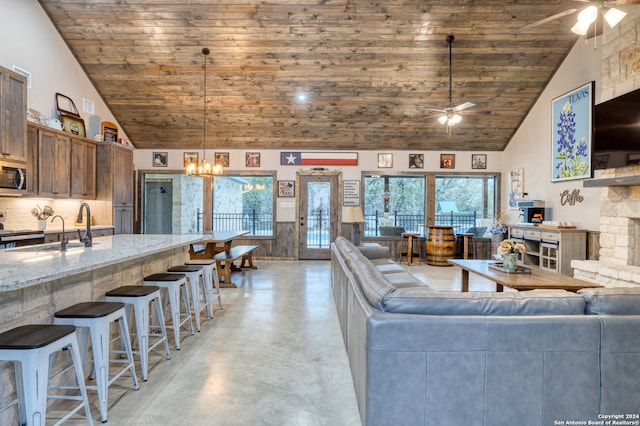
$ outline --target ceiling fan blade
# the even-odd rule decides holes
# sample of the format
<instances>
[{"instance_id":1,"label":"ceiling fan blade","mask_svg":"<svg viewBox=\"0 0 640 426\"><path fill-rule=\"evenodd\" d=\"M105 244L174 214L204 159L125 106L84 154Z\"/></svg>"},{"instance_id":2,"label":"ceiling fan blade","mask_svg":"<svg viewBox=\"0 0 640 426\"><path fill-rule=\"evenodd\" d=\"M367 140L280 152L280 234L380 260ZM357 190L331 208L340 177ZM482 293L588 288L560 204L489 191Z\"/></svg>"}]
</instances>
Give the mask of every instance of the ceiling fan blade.
<instances>
[{"instance_id":1,"label":"ceiling fan blade","mask_svg":"<svg viewBox=\"0 0 640 426\"><path fill-rule=\"evenodd\" d=\"M572 8L540 20L512 30L509 32L512 34L518 34L529 29L539 26L552 21L573 14L580 9Z\"/></svg>"},{"instance_id":2,"label":"ceiling fan blade","mask_svg":"<svg viewBox=\"0 0 640 426\"><path fill-rule=\"evenodd\" d=\"M453 108L453 110L458 112L466 109L471 108L475 106L475 104L470 102L466 102L464 103L459 105Z\"/></svg>"},{"instance_id":3,"label":"ceiling fan blade","mask_svg":"<svg viewBox=\"0 0 640 426\"><path fill-rule=\"evenodd\" d=\"M492 113L492 111L486 110L468 110L463 112L464 115L491 115Z\"/></svg>"},{"instance_id":4,"label":"ceiling fan blade","mask_svg":"<svg viewBox=\"0 0 640 426\"><path fill-rule=\"evenodd\" d=\"M446 110L442 109L432 108L425 108L423 111L425 112L437 114L442 114L446 113Z\"/></svg>"},{"instance_id":5,"label":"ceiling fan blade","mask_svg":"<svg viewBox=\"0 0 640 426\"><path fill-rule=\"evenodd\" d=\"M610 0L604 2L606 6L615 5L617 6L634 5L640 4L640 0Z\"/></svg>"}]
</instances>

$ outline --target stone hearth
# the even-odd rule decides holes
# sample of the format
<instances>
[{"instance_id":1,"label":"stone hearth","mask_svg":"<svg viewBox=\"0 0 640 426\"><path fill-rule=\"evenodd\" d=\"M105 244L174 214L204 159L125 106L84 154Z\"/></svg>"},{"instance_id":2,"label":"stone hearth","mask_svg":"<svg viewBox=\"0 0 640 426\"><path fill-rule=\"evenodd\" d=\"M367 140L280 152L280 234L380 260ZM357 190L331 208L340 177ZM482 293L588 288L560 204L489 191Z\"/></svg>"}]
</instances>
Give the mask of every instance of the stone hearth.
<instances>
[{"instance_id":1,"label":"stone hearth","mask_svg":"<svg viewBox=\"0 0 640 426\"><path fill-rule=\"evenodd\" d=\"M600 247L599 260L591 260L583 261L575 260L570 263L574 269L574 277L604 285L605 287L640 286L640 165L622 168L597 171L594 179L589 186L602 186L600 198L601 203L600 216Z\"/></svg>"}]
</instances>

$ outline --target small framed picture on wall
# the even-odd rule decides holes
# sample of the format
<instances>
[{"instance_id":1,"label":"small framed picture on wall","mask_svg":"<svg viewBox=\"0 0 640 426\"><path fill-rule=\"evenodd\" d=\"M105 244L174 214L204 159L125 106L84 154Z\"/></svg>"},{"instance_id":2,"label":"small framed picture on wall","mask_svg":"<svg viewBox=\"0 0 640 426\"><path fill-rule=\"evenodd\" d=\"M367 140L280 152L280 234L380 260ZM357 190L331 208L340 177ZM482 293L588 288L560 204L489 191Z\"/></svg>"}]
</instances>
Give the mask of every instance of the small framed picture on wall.
<instances>
[{"instance_id":1,"label":"small framed picture on wall","mask_svg":"<svg viewBox=\"0 0 640 426\"><path fill-rule=\"evenodd\" d=\"M245 155L245 163L246 167L260 167L260 153L258 152L247 152Z\"/></svg>"},{"instance_id":2,"label":"small framed picture on wall","mask_svg":"<svg viewBox=\"0 0 640 426\"><path fill-rule=\"evenodd\" d=\"M168 153L166 152L153 152L152 157L152 166L155 167L167 167L168 161Z\"/></svg>"},{"instance_id":3,"label":"small framed picture on wall","mask_svg":"<svg viewBox=\"0 0 640 426\"><path fill-rule=\"evenodd\" d=\"M416 168L420 169L424 168L424 154L409 154L409 168Z\"/></svg>"},{"instance_id":4,"label":"small framed picture on wall","mask_svg":"<svg viewBox=\"0 0 640 426\"><path fill-rule=\"evenodd\" d=\"M455 167L455 154L441 154L440 157L440 168L445 169L454 169Z\"/></svg>"},{"instance_id":5,"label":"small framed picture on wall","mask_svg":"<svg viewBox=\"0 0 640 426\"><path fill-rule=\"evenodd\" d=\"M295 181L291 180L280 180L282 181L278 181L278 197L295 197Z\"/></svg>"},{"instance_id":6,"label":"small framed picture on wall","mask_svg":"<svg viewBox=\"0 0 640 426\"><path fill-rule=\"evenodd\" d=\"M229 167L229 153L227 152L215 152L214 159L215 157L215 162L216 166L218 164L222 166L223 167Z\"/></svg>"},{"instance_id":7,"label":"small framed picture on wall","mask_svg":"<svg viewBox=\"0 0 640 426\"><path fill-rule=\"evenodd\" d=\"M487 161L487 155L485 154L472 154L472 169L486 169Z\"/></svg>"},{"instance_id":8,"label":"small framed picture on wall","mask_svg":"<svg viewBox=\"0 0 640 426\"><path fill-rule=\"evenodd\" d=\"M379 153L378 156L378 168L392 168L393 166L393 154L391 153Z\"/></svg>"},{"instance_id":9,"label":"small framed picture on wall","mask_svg":"<svg viewBox=\"0 0 640 426\"><path fill-rule=\"evenodd\" d=\"M199 161L198 153L196 152L184 152L183 156L184 160L184 167L186 167L190 164L193 164L197 166Z\"/></svg>"}]
</instances>

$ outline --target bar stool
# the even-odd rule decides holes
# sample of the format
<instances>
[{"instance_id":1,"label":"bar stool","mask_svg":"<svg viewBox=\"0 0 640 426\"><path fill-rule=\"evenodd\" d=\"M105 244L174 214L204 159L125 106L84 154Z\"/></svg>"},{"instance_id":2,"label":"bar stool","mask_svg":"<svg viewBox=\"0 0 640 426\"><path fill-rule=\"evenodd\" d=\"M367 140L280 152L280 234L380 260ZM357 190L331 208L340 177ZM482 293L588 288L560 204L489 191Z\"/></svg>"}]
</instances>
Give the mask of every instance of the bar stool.
<instances>
[{"instance_id":1,"label":"bar stool","mask_svg":"<svg viewBox=\"0 0 640 426\"><path fill-rule=\"evenodd\" d=\"M414 238L417 238L418 242L420 242L420 235L416 233L403 233L402 238L400 254L400 258L399 262L402 263L402 256L406 254L407 260L407 265L411 265L412 261L413 253L413 248ZM422 245L418 243L418 254L421 264L422 258ZM406 240L407 252L404 251L405 242Z\"/></svg>"},{"instance_id":2,"label":"bar stool","mask_svg":"<svg viewBox=\"0 0 640 426\"><path fill-rule=\"evenodd\" d=\"M219 308L223 309L221 298L218 275L216 265L216 261L212 259L192 259L184 263L187 265L198 265L203 266L205 281L207 283L209 291L209 302L210 300L209 309L211 318L213 318L213 304L214 294L218 301Z\"/></svg>"},{"instance_id":3,"label":"bar stool","mask_svg":"<svg viewBox=\"0 0 640 426\"><path fill-rule=\"evenodd\" d=\"M148 380L148 353L163 342L167 360L171 359L160 294L160 287L148 285L145 286L123 286L105 293L105 300L124 303L127 308L127 319L130 320L131 312L133 309L136 331L136 335L138 346L138 351L132 352L140 357L143 382ZM150 313L155 309L158 325L152 325L150 319ZM160 333L153 333L151 329L160 327ZM151 342L149 338L157 338L155 341Z\"/></svg>"},{"instance_id":4,"label":"bar stool","mask_svg":"<svg viewBox=\"0 0 640 426\"><path fill-rule=\"evenodd\" d=\"M54 313L54 324L65 325L71 325L88 328L91 339L91 345L93 356L93 365L96 382L96 386L86 386L87 389L97 389L101 419L103 423L107 421L108 393L108 387L128 370L132 378L134 390L138 390L139 386L135 371L125 309L125 304L117 302L83 302ZM110 325L115 322L119 323L121 344L124 350L110 351L111 336ZM80 352L83 361L83 367L88 353L88 336L84 332L79 340ZM112 377L109 373L110 363L125 364ZM109 357L110 352L126 356L126 360L116 360Z\"/></svg>"},{"instance_id":5,"label":"bar stool","mask_svg":"<svg viewBox=\"0 0 640 426\"><path fill-rule=\"evenodd\" d=\"M60 424L84 407L87 424L93 425L84 381L82 364L75 327L68 325L23 325L0 334L0 362L13 362L15 366L16 384L20 409L21 424L25 425L44 426L46 418L47 399L75 400L82 402L71 409L56 425ZM80 396L66 395L48 395L51 355L59 351L63 351L68 349L70 353Z\"/></svg>"},{"instance_id":6,"label":"bar stool","mask_svg":"<svg viewBox=\"0 0 640 426\"><path fill-rule=\"evenodd\" d=\"M171 273L157 273L144 278L143 285L157 286L164 289L168 295L170 310L172 321L171 325L166 325L166 328L171 328L174 332L174 337L176 346L176 350L180 350L180 329L185 322L189 322L189 330L191 335L195 334L191 315L190 306L189 292L187 288L187 280L185 274ZM182 312L180 298L181 293L183 298L185 309L184 315ZM183 321L179 318L183 316Z\"/></svg>"},{"instance_id":7,"label":"bar stool","mask_svg":"<svg viewBox=\"0 0 640 426\"><path fill-rule=\"evenodd\" d=\"M177 274L183 273L188 279L191 292L191 300L193 308L193 312L195 319L196 329L199 333L201 330L200 311L205 310L205 319L211 319L209 303L210 296L207 290L204 277L203 267L199 265L181 265L172 267L167 270L168 273Z\"/></svg>"}]
</instances>

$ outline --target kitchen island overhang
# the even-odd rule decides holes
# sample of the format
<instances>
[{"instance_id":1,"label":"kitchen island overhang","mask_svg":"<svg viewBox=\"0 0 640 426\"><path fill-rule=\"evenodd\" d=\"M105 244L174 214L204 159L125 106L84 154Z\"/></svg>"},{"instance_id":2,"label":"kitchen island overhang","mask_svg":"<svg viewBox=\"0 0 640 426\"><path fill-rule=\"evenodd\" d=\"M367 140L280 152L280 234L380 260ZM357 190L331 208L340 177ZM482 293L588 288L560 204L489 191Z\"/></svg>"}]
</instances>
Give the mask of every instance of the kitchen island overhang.
<instances>
[{"instance_id":1,"label":"kitchen island overhang","mask_svg":"<svg viewBox=\"0 0 640 426\"><path fill-rule=\"evenodd\" d=\"M172 266L180 265L189 259L189 246L202 240L202 234L151 235L145 234L121 234L94 238L94 247L77 246L71 242L66 252L59 252L59 243L20 247L0 251L0 332L20 325L32 323L51 323L54 312L80 302L103 300L105 292L124 285L141 285L144 276L163 271Z\"/></svg>"}]
</instances>

